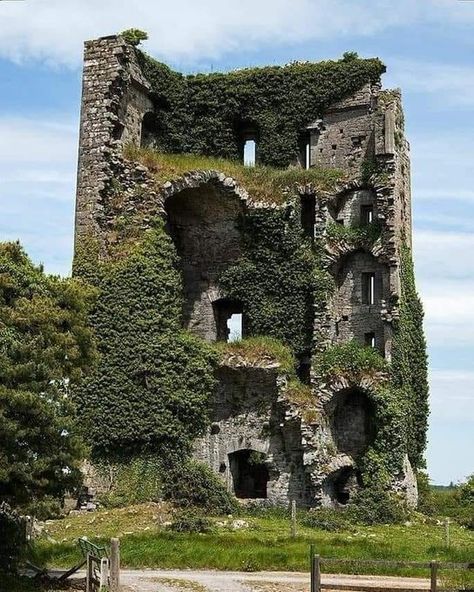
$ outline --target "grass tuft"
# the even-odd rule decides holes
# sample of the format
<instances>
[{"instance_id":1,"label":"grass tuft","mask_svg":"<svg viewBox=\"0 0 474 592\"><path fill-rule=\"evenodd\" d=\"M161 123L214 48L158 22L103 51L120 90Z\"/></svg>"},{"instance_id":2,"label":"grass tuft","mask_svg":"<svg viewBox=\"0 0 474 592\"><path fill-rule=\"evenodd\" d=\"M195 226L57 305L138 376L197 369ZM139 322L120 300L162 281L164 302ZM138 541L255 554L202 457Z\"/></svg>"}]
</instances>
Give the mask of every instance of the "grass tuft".
<instances>
[{"instance_id":1,"label":"grass tuft","mask_svg":"<svg viewBox=\"0 0 474 592\"><path fill-rule=\"evenodd\" d=\"M219 342L214 345L221 356L221 362L228 364L240 364L262 366L279 364L279 372L294 375L295 371L295 361L290 348L278 340L270 337L262 336L254 336L231 342Z\"/></svg>"}]
</instances>

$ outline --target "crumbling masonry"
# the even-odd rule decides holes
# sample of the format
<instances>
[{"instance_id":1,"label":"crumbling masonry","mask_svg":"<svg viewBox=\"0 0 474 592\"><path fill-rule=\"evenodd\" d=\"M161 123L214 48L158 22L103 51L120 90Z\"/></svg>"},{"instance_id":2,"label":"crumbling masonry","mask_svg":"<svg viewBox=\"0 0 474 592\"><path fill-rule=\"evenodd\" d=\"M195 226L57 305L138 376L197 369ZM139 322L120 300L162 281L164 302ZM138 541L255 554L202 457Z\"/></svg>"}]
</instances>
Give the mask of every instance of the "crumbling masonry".
<instances>
[{"instance_id":1,"label":"crumbling masonry","mask_svg":"<svg viewBox=\"0 0 474 592\"><path fill-rule=\"evenodd\" d=\"M301 373L314 392L314 413L309 416L285 399L286 380L273 362L252 363L231 356L218 368L218 387L213 400L212 421L207 433L195 445L195 456L211 466L240 498L267 499L270 503L285 504L292 498L301 506L345 504L360 484L356 462L374 437L373 406L366 393L373 387L368 379L356 384L344 378L323 385L314 366L314 354L332 345L353 340L377 349L388 362L392 358L393 324L399 313L400 281L400 253L402 241L411 242L411 209L409 145L404 136L400 92L382 90L380 83L367 82L354 94L334 103L301 131L305 144L300 157L293 166L337 168L346 173L346 181L332 195L318 196L310 185L298 187L303 225L313 240L323 243L325 262L335 281L335 292L325 305L315 310L312 318L314 349L300 364ZM90 235L97 239L102 257L107 257L116 215L110 197L118 183L127 197L126 210L143 212L143 232L147 227L148 215L162 215L180 256L185 295L184 326L207 341L227 339L229 317L242 314L242 331L245 335L245 311L238 302L228 301L219 284L220 274L243 254L238 220L250 209L263 206L233 179L218 171L194 171L157 188L147 168L124 158L123 149L126 144L153 145L155 129L146 122L153 121L156 99L137 59L136 50L117 35L86 42L83 85L76 214L76 249ZM350 242L326 240L330 223L352 228L376 223L382 228L378 240L355 248ZM393 487L414 504L417 496L413 473L407 456L399 473L393 475ZM380 174L370 182L360 174L365 162L372 162Z\"/></svg>"}]
</instances>

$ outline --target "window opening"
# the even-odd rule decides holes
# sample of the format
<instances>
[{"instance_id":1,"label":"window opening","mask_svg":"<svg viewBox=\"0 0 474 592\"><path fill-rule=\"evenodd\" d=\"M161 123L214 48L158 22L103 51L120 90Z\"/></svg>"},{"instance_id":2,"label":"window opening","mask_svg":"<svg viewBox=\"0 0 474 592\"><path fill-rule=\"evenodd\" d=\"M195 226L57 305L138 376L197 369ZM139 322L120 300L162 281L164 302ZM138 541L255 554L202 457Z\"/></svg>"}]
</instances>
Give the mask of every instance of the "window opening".
<instances>
[{"instance_id":1,"label":"window opening","mask_svg":"<svg viewBox=\"0 0 474 592\"><path fill-rule=\"evenodd\" d=\"M227 342L233 342L238 341L242 339L242 313L234 313L227 319L227 327L228 334Z\"/></svg>"},{"instance_id":2,"label":"window opening","mask_svg":"<svg viewBox=\"0 0 474 592\"><path fill-rule=\"evenodd\" d=\"M362 303L366 305L371 305L375 304L375 273L362 273Z\"/></svg>"},{"instance_id":3,"label":"window opening","mask_svg":"<svg viewBox=\"0 0 474 592\"><path fill-rule=\"evenodd\" d=\"M373 221L373 216L374 212L373 207L372 205L362 205L361 208L361 224L364 225L368 225L372 223Z\"/></svg>"},{"instance_id":4,"label":"window opening","mask_svg":"<svg viewBox=\"0 0 474 592\"><path fill-rule=\"evenodd\" d=\"M374 332L369 332L364 334L364 337L365 345L369 347L375 348L376 346L376 337Z\"/></svg>"},{"instance_id":5,"label":"window opening","mask_svg":"<svg viewBox=\"0 0 474 592\"><path fill-rule=\"evenodd\" d=\"M269 478L268 468L265 463L266 454L250 449L245 449L234 452L228 455L229 459L230 470L233 478L234 490L236 497L244 499L256 499L267 498L267 486Z\"/></svg>"},{"instance_id":6,"label":"window opening","mask_svg":"<svg viewBox=\"0 0 474 592\"><path fill-rule=\"evenodd\" d=\"M316 219L316 199L314 195L306 195L301 198L301 224L304 231L305 235L312 239L314 238L314 231Z\"/></svg>"},{"instance_id":7,"label":"window opening","mask_svg":"<svg viewBox=\"0 0 474 592\"><path fill-rule=\"evenodd\" d=\"M256 163L256 143L254 139L247 139L244 144L244 166L254 167Z\"/></svg>"}]
</instances>

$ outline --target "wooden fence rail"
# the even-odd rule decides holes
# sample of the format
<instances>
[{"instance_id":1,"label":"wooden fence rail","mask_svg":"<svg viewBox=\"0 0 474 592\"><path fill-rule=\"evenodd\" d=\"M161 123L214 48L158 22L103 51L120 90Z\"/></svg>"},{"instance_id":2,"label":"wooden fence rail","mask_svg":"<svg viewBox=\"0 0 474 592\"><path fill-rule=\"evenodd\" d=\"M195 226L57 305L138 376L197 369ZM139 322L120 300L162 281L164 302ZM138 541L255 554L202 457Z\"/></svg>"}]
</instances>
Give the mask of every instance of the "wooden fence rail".
<instances>
[{"instance_id":1,"label":"wooden fence rail","mask_svg":"<svg viewBox=\"0 0 474 592\"><path fill-rule=\"evenodd\" d=\"M319 592L324 588L331 588L331 584L325 585L321 583L321 566L325 565L358 566L381 566L391 568L409 568L430 569L430 592L437 592L438 588L438 570L443 569L466 570L474 569L474 562L467 563L439 562L434 560L429 562L411 561L383 560L371 560L324 558L314 553L314 549L311 545L310 554L310 577L311 579L310 592Z\"/></svg>"}]
</instances>

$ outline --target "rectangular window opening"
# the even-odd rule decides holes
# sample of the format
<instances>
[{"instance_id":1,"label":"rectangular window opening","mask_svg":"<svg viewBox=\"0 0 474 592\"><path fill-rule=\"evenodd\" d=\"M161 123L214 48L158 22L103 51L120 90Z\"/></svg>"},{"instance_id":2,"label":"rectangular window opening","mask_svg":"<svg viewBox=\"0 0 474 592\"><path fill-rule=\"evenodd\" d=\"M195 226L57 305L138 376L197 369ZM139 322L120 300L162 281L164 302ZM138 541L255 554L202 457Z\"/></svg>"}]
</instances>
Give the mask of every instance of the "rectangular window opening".
<instances>
[{"instance_id":1,"label":"rectangular window opening","mask_svg":"<svg viewBox=\"0 0 474 592\"><path fill-rule=\"evenodd\" d=\"M362 273L362 303L366 305L371 305L375 304L375 273Z\"/></svg>"},{"instance_id":2,"label":"rectangular window opening","mask_svg":"<svg viewBox=\"0 0 474 592\"><path fill-rule=\"evenodd\" d=\"M227 326L228 334L227 341L230 342L240 341L243 335L242 326L243 321L242 318L242 313L233 313L227 321Z\"/></svg>"},{"instance_id":3,"label":"rectangular window opening","mask_svg":"<svg viewBox=\"0 0 474 592\"><path fill-rule=\"evenodd\" d=\"M373 205L362 205L361 208L361 224L364 225L368 225L372 223L374 218L374 212Z\"/></svg>"},{"instance_id":4,"label":"rectangular window opening","mask_svg":"<svg viewBox=\"0 0 474 592\"><path fill-rule=\"evenodd\" d=\"M246 140L244 146L244 166L254 167L256 163L256 144L255 140Z\"/></svg>"}]
</instances>

